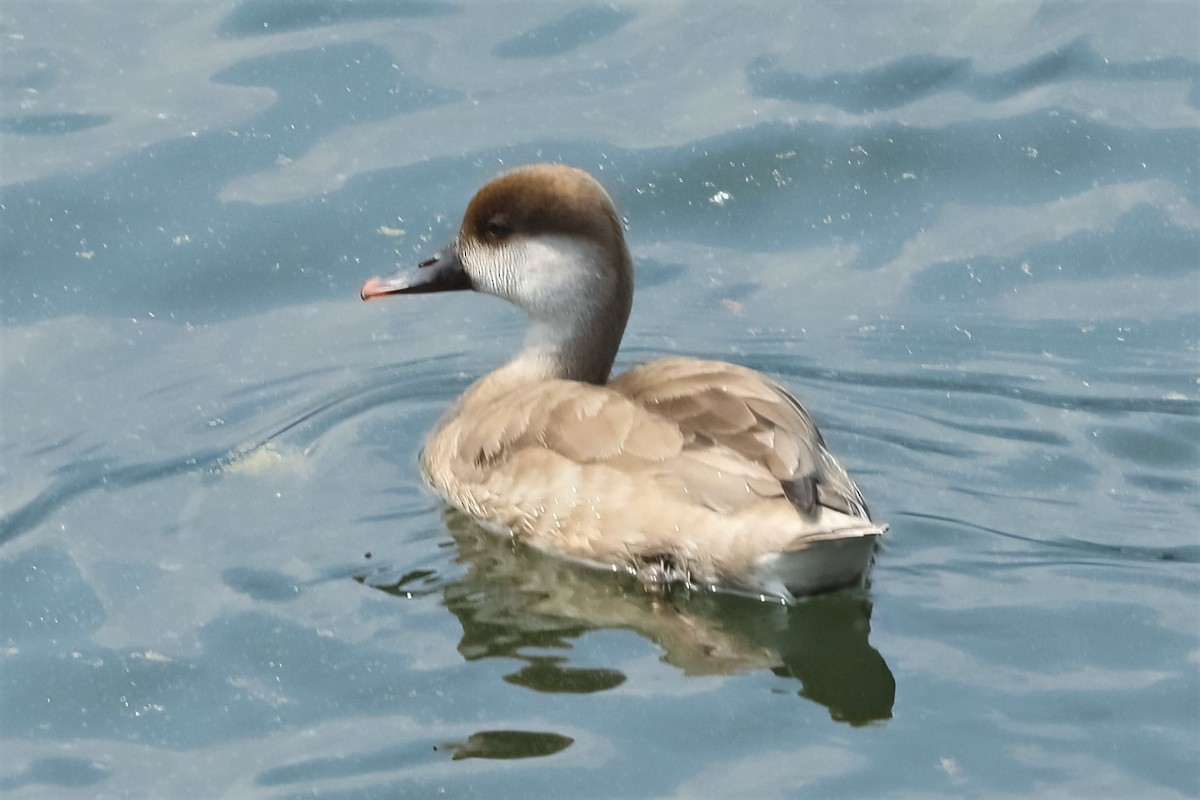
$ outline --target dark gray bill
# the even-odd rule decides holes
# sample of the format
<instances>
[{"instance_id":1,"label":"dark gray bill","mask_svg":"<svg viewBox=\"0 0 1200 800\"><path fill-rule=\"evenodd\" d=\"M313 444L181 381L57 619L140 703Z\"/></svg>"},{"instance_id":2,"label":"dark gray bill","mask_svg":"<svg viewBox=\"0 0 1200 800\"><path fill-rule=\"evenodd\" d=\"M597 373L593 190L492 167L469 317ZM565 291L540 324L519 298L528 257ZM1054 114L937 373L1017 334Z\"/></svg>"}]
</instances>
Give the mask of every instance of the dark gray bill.
<instances>
[{"instance_id":1,"label":"dark gray bill","mask_svg":"<svg viewBox=\"0 0 1200 800\"><path fill-rule=\"evenodd\" d=\"M470 279L462 265L455 247L449 246L433 257L422 262L415 268L401 271L389 277L372 277L361 287L360 296L363 301L376 297L392 294L411 294L472 289Z\"/></svg>"}]
</instances>

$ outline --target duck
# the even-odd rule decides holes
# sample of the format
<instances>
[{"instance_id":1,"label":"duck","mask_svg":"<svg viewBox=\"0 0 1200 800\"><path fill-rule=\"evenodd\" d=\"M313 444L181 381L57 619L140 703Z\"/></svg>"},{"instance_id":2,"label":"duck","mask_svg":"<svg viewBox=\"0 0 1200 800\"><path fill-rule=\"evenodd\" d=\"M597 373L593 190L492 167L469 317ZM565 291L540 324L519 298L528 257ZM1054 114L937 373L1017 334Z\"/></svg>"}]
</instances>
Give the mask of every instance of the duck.
<instances>
[{"instance_id":1,"label":"duck","mask_svg":"<svg viewBox=\"0 0 1200 800\"><path fill-rule=\"evenodd\" d=\"M543 162L512 169L487 183L470 199L455 239L430 257L391 276L370 278L361 287L360 298L468 290L503 298L524 311L529 321L523 344L508 362L476 380L453 402L428 433L419 458L422 478L441 498L487 530L588 566L634 574L652 591L679 585L794 602L799 597L866 584L885 525L873 521L859 489L827 447L810 414L788 390L766 374L726 361L680 356L663 357L610 376L632 308L634 270L622 223L610 195L587 170Z\"/></svg>"}]
</instances>

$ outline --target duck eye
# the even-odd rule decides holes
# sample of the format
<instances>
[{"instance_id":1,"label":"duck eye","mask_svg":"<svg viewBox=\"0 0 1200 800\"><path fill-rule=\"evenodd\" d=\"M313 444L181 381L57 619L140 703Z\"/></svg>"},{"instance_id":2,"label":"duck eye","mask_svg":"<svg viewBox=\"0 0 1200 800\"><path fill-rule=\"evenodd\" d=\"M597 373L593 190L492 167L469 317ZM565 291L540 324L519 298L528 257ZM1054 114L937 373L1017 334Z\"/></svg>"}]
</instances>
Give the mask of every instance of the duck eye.
<instances>
[{"instance_id":1,"label":"duck eye","mask_svg":"<svg viewBox=\"0 0 1200 800\"><path fill-rule=\"evenodd\" d=\"M506 217L502 215L497 215L488 221L485 227L485 233L488 238L496 241L504 239L511 235L512 230Z\"/></svg>"}]
</instances>

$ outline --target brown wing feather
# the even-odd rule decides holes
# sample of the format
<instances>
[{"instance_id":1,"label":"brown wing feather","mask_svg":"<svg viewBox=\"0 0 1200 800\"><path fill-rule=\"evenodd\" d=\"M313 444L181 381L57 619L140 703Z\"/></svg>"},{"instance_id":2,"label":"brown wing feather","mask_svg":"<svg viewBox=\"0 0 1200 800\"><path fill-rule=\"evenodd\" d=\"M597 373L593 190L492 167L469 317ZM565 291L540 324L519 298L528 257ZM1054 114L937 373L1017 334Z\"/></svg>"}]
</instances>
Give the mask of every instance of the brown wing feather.
<instances>
[{"instance_id":1,"label":"brown wing feather","mask_svg":"<svg viewBox=\"0 0 1200 800\"><path fill-rule=\"evenodd\" d=\"M785 494L799 511L811 514L816 503L861 518L868 516L861 494L837 461L825 450L823 438L805 409L787 390L759 373L729 363L680 358L659 360L633 369L617 377L610 386L677 424L691 448L708 440L716 447L730 450L758 466L775 481L774 494ZM754 482L754 494L768 495L760 479Z\"/></svg>"},{"instance_id":2,"label":"brown wing feather","mask_svg":"<svg viewBox=\"0 0 1200 800\"><path fill-rule=\"evenodd\" d=\"M622 451L632 429L636 408L613 393L587 392L564 398L550 413L542 440L546 446L579 463L593 463L613 457Z\"/></svg>"},{"instance_id":3,"label":"brown wing feather","mask_svg":"<svg viewBox=\"0 0 1200 800\"><path fill-rule=\"evenodd\" d=\"M459 430L457 444L458 459L490 466L504 460L514 453L531 448L546 448L580 464L603 463L619 456L632 457L649 463L662 461L677 455L685 443L678 427L669 420L650 412L610 388L565 381L550 381L532 387L524 386L492 398L472 415L473 425Z\"/></svg>"},{"instance_id":4,"label":"brown wing feather","mask_svg":"<svg viewBox=\"0 0 1200 800\"><path fill-rule=\"evenodd\" d=\"M579 464L613 465L632 476L640 475L688 501L725 513L765 498L784 496L802 513L813 513L816 503L857 516L867 516L858 490L824 447L820 435L807 413L790 394L762 374L731 364L690 359L665 359L635 368L603 387L562 380L515 387L490 399L471 416L475 425L457 432L458 457L486 474L517 453L543 448Z\"/></svg>"}]
</instances>

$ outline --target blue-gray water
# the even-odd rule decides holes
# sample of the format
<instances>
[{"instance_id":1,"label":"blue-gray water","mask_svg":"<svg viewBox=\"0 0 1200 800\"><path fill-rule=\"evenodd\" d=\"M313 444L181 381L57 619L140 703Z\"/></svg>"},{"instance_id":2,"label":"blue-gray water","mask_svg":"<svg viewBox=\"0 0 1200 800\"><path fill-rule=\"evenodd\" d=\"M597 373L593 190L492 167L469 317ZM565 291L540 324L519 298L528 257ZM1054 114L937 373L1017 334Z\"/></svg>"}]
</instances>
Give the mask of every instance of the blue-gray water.
<instances>
[{"instance_id":1,"label":"blue-gray water","mask_svg":"<svg viewBox=\"0 0 1200 800\"><path fill-rule=\"evenodd\" d=\"M1200 196L1200 7L1192 2L983 2L586 5L364 0L75 3L13 0L0 7L0 791L11 797L1194 797L1200 794ZM502 361L520 338L520 315L495 299L464 295L357 301L363 279L428 254L450 236L473 189L507 165L559 159L596 172L622 207L640 288L619 366L674 352L732 359L777 375L808 404L889 531L869 587L784 607L711 594L653 596L626 582L515 548L449 514L420 484L415 459L425 429L473 377Z\"/></svg>"}]
</instances>

